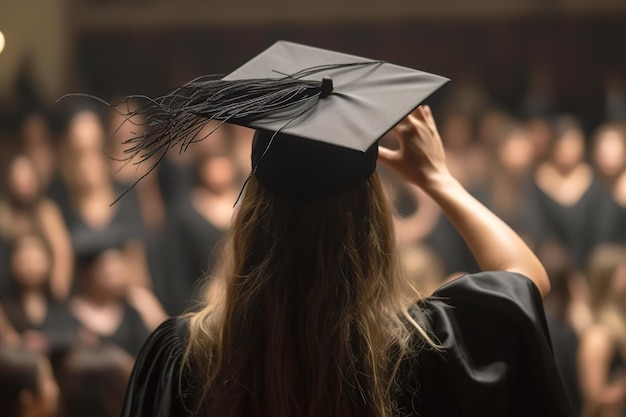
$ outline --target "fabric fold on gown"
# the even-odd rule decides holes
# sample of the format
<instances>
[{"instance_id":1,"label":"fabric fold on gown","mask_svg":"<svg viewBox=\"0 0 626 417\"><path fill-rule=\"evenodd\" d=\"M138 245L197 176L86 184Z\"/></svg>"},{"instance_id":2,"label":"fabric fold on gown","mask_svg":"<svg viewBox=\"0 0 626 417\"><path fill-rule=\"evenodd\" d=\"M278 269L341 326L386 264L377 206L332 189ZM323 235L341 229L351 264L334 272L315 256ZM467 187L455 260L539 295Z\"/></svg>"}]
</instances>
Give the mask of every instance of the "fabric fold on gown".
<instances>
[{"instance_id":1,"label":"fabric fold on gown","mask_svg":"<svg viewBox=\"0 0 626 417\"><path fill-rule=\"evenodd\" d=\"M403 404L408 416L572 416L573 412L566 395L554 360L548 328L540 294L532 281L521 275L508 272L484 272L461 277L442 286L430 297L424 301L422 307L429 315L430 331L439 341L443 351L425 347L403 371L407 373L414 392L407 395L405 390Z\"/></svg>"}]
</instances>

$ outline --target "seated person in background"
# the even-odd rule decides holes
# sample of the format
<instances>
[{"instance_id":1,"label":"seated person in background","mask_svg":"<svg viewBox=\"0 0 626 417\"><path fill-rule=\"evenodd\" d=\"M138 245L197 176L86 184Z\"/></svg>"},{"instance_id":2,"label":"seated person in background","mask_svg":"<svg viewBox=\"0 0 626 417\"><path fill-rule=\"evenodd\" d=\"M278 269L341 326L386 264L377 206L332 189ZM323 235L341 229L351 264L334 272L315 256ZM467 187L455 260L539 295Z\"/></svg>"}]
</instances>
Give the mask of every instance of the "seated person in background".
<instances>
[{"instance_id":1,"label":"seated person in background","mask_svg":"<svg viewBox=\"0 0 626 417\"><path fill-rule=\"evenodd\" d=\"M621 246L600 246L592 252L589 260L588 275L591 297L591 306L594 322L586 329L581 338L578 359L583 404L582 417L619 417L625 415L626 406L626 312L623 308L626 304L626 248Z\"/></svg>"},{"instance_id":2,"label":"seated person in background","mask_svg":"<svg viewBox=\"0 0 626 417\"><path fill-rule=\"evenodd\" d=\"M36 351L48 353L73 341L68 331L72 326L65 305L56 302L51 296L49 284L52 268L52 251L43 236L35 233L27 233L15 238L11 243L9 254L9 268L10 284L8 290L0 294L0 299L7 321L17 333L24 345Z\"/></svg>"},{"instance_id":3,"label":"seated person in background","mask_svg":"<svg viewBox=\"0 0 626 417\"><path fill-rule=\"evenodd\" d=\"M58 206L51 200L42 195L41 187L33 161L24 155L17 155L11 161L3 179L4 192L0 197L0 241L8 242L25 233L40 233L49 244L52 257L50 263L50 284L51 294L58 300L66 299L70 291L72 270L72 250L69 234ZM2 253L5 245L0 244L0 289L4 283L3 279L7 272L4 265L8 264L6 260L6 253Z\"/></svg>"},{"instance_id":4,"label":"seated person in background","mask_svg":"<svg viewBox=\"0 0 626 417\"><path fill-rule=\"evenodd\" d=\"M235 164L224 148L207 149L195 158L194 169L196 182L189 196L182 198L173 212L166 244L168 247L167 254L174 254L169 265L167 300L162 297L172 315L181 313L198 301L198 283L207 275L211 274L215 266L218 249L230 226L232 215L232 204L236 201L240 186Z\"/></svg>"},{"instance_id":5,"label":"seated person in background","mask_svg":"<svg viewBox=\"0 0 626 417\"><path fill-rule=\"evenodd\" d=\"M63 180L63 193L56 197L64 217L76 256L81 256L81 251L95 242L103 240L122 240L122 250L127 254L128 265L133 271L129 277L134 285L151 288L151 279L147 263L146 238L136 193L134 189L116 204L111 204L128 188L113 181L111 173L110 161L102 150L106 139L106 134L98 114L87 108L79 107L68 119L60 149L61 161L61 173Z\"/></svg>"},{"instance_id":6,"label":"seated person in background","mask_svg":"<svg viewBox=\"0 0 626 417\"><path fill-rule=\"evenodd\" d=\"M59 392L50 364L46 357L26 349L4 346L0 346L0 417L52 417L56 415Z\"/></svg>"},{"instance_id":7,"label":"seated person in background","mask_svg":"<svg viewBox=\"0 0 626 417\"><path fill-rule=\"evenodd\" d=\"M102 346L94 348L80 345L69 350L62 361L59 378L59 384L61 392L60 405L60 415L64 417L119 417L123 404L126 387L131 373L134 360L130 355L120 348L112 345Z\"/></svg>"},{"instance_id":8,"label":"seated person in background","mask_svg":"<svg viewBox=\"0 0 626 417\"><path fill-rule=\"evenodd\" d=\"M107 244L101 241L99 245L85 252L77 267L77 282L78 290L76 295L69 300L69 309L74 319L75 327L80 339L85 343L96 346L105 343L113 344L122 348L132 355L136 355L148 334L148 329L145 324L140 313L127 302L127 294L130 287L129 267L125 252L114 244Z\"/></svg>"}]
</instances>

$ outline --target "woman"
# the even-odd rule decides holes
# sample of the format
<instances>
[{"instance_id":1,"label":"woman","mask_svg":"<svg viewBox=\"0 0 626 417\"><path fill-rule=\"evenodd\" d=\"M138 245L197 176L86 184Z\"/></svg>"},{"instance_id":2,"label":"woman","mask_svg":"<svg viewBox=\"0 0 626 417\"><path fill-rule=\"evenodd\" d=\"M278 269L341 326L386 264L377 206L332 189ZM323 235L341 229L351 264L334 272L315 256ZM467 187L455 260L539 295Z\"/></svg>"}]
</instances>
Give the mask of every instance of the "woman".
<instances>
[{"instance_id":1,"label":"woman","mask_svg":"<svg viewBox=\"0 0 626 417\"><path fill-rule=\"evenodd\" d=\"M368 150L407 181L422 188L440 206L466 240L484 271L497 271L464 276L441 287L434 296L417 304L417 295L409 291L398 268L391 212L375 172L354 186L334 196L307 204L290 203L269 190L259 172L250 178L222 257L222 265L208 287L203 307L195 313L165 322L150 338L138 360L127 395L123 416L169 415L244 416L388 416L397 415L564 416L571 415L551 354L540 297L545 297L550 286L546 273L534 254L509 227L468 194L447 170L443 148L429 107L420 107L394 129L401 147L394 151L374 145ZM272 153L294 139L258 133L254 140L261 149L272 139Z\"/></svg>"},{"instance_id":2,"label":"woman","mask_svg":"<svg viewBox=\"0 0 626 417\"><path fill-rule=\"evenodd\" d=\"M115 183L112 179L108 161L102 153L102 148L105 142L105 133L98 114L91 110L83 108L71 116L66 131L62 161L63 175L67 189L67 199L60 204L69 230L76 258L92 254L94 249L113 242L121 242L125 258L131 271L128 277L131 281L127 291L128 301L140 312L148 328L156 328L161 322L164 315L163 308L150 290L152 281L147 261L147 252L145 242L146 235L140 213L137 194L127 193L126 198L115 204L110 204L127 189ZM82 284L77 281L76 288Z\"/></svg>"},{"instance_id":3,"label":"woman","mask_svg":"<svg viewBox=\"0 0 626 417\"><path fill-rule=\"evenodd\" d=\"M77 333L85 343L96 345L105 344L112 344L120 347L133 356L137 355L148 334L147 328L140 311L131 306L127 299L128 288L131 284L130 274L132 273L126 253L117 245L113 242L93 249L93 253L84 255L80 261L78 269L80 282L77 294L69 300L69 309L74 320L74 327ZM159 320L163 321L164 317Z\"/></svg>"},{"instance_id":4,"label":"woman","mask_svg":"<svg viewBox=\"0 0 626 417\"><path fill-rule=\"evenodd\" d=\"M67 195L59 203L67 225L76 257L81 257L83 248L92 247L102 241L120 239L124 241L124 250L128 255L134 272L132 278L137 286L150 287L151 281L146 261L146 252L144 242L144 230L136 194L131 194L119 204L111 204L125 189L114 182L111 175L109 162L102 152L106 137L104 127L97 113L88 109L80 109L69 118L62 147L61 169Z\"/></svg>"},{"instance_id":5,"label":"woman","mask_svg":"<svg viewBox=\"0 0 626 417\"><path fill-rule=\"evenodd\" d=\"M233 160L224 150L215 149L203 152L196 160L194 166L196 182L190 194L180 199L170 222L170 234L167 244L169 248L168 253L174 254L171 264L172 270L170 276L177 276L176 280L169 279L167 297L163 297L169 312L173 314L179 314L197 300L197 285L202 277L212 272L215 262L216 250L230 226L232 218L232 206L237 197L237 187L238 173Z\"/></svg>"},{"instance_id":6,"label":"woman","mask_svg":"<svg viewBox=\"0 0 626 417\"><path fill-rule=\"evenodd\" d=\"M591 159L596 174L605 191L598 203L599 207L596 216L594 229L596 235L594 240L598 243L617 243L622 244L626 243L626 129L618 124L606 124L599 127L593 137Z\"/></svg>"},{"instance_id":7,"label":"woman","mask_svg":"<svg viewBox=\"0 0 626 417\"><path fill-rule=\"evenodd\" d=\"M59 300L65 300L69 294L72 281L72 251L70 237L59 208L54 202L43 195L34 162L24 155L16 155L10 162L5 179L5 197L0 197L0 240L10 241L24 233L41 233L50 244L52 255L50 289L53 296ZM1 264L8 266L8 262L2 262L6 259L0 259ZM7 256L0 253L0 257Z\"/></svg>"},{"instance_id":8,"label":"woman","mask_svg":"<svg viewBox=\"0 0 626 417\"><path fill-rule=\"evenodd\" d=\"M51 250L42 236L35 233L27 233L14 239L10 251L10 269L11 285L8 290L0 295L3 309L11 326L18 333L23 344L29 348L36 351L50 354L74 341L70 334L71 322L64 305L53 300L50 294L49 283L52 267L52 257Z\"/></svg>"},{"instance_id":9,"label":"woman","mask_svg":"<svg viewBox=\"0 0 626 417\"><path fill-rule=\"evenodd\" d=\"M539 193L537 200L539 218L545 220L538 226L542 234L537 238L541 241L555 240L569 250L579 267L583 266L590 251L593 247L599 220L597 214L600 208L599 203L603 198L605 193L595 176L591 165L585 161L585 137L581 126L575 118L566 116L558 119L554 128L554 136L549 159L538 166L535 175L535 180Z\"/></svg>"},{"instance_id":10,"label":"woman","mask_svg":"<svg viewBox=\"0 0 626 417\"><path fill-rule=\"evenodd\" d=\"M583 334L578 355L579 370L583 403L582 417L618 417L626 415L626 333L626 312L624 308L626 297L626 248L619 246L610 246L604 245L595 249L590 256L588 274L591 296L591 305L594 321Z\"/></svg>"},{"instance_id":11,"label":"woman","mask_svg":"<svg viewBox=\"0 0 626 417\"><path fill-rule=\"evenodd\" d=\"M54 178L57 171L56 150L53 137L52 128L52 120L51 115L42 108L32 108L27 111L21 121L20 126L20 145L23 153L27 155L34 162L34 166L37 172L41 190L47 192Z\"/></svg>"},{"instance_id":12,"label":"woman","mask_svg":"<svg viewBox=\"0 0 626 417\"><path fill-rule=\"evenodd\" d=\"M162 97L145 101L147 133L133 140L129 152L140 158L151 155L164 157L167 150L180 144L183 151L195 132L214 119L257 128L252 144L252 170L216 269L198 311L167 321L154 332L140 353L128 389L123 416L311 416L571 416L571 411L553 360L541 299L550 287L544 268L524 242L509 227L468 194L448 171L441 141L429 108L416 106L445 82L444 78L412 69L285 42L277 43L227 77L216 79L202 77ZM391 209L375 168L378 159L433 199L456 226L485 272L461 277L443 285L429 298L421 301L400 270ZM400 144L398 151L378 146L377 141L413 109L412 113L393 130Z\"/></svg>"},{"instance_id":13,"label":"woman","mask_svg":"<svg viewBox=\"0 0 626 417\"><path fill-rule=\"evenodd\" d=\"M511 120L502 127L497 140L493 143L491 156L489 177L482 187L478 187L472 191L481 201L508 224L528 242L532 245L538 233L537 193L532 180L532 174L535 156L529 132L525 127Z\"/></svg>"}]
</instances>

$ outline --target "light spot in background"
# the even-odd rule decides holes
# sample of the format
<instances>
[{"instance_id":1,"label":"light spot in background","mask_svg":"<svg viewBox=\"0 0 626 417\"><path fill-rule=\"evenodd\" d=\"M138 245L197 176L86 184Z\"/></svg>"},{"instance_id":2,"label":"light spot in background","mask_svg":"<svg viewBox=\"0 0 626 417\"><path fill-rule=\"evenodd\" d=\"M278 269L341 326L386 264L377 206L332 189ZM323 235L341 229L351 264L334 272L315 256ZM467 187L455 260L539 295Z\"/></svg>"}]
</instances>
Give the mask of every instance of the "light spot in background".
<instances>
[{"instance_id":1,"label":"light spot in background","mask_svg":"<svg viewBox=\"0 0 626 417\"><path fill-rule=\"evenodd\" d=\"M5 46L5 38L4 34L0 31L0 52L1 54Z\"/></svg>"}]
</instances>

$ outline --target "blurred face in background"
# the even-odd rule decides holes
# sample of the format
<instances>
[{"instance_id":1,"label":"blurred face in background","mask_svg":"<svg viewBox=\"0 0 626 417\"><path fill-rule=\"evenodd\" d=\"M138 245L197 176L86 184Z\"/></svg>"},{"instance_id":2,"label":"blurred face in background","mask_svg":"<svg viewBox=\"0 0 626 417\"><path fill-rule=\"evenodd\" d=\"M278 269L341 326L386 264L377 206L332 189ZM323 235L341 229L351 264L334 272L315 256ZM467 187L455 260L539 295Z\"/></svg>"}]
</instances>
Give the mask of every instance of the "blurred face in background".
<instances>
[{"instance_id":1,"label":"blurred face in background","mask_svg":"<svg viewBox=\"0 0 626 417\"><path fill-rule=\"evenodd\" d=\"M22 155L15 158L10 165L8 176L8 192L13 203L24 206L35 203L39 197L39 180L32 161L27 157Z\"/></svg>"},{"instance_id":2,"label":"blurred face in background","mask_svg":"<svg viewBox=\"0 0 626 417\"><path fill-rule=\"evenodd\" d=\"M626 165L626 139L618 129L612 128L608 128L600 131L597 135L594 141L593 158L593 163L598 172L605 177L612 178L617 176L622 173Z\"/></svg>"},{"instance_id":3,"label":"blurred face in background","mask_svg":"<svg viewBox=\"0 0 626 417\"><path fill-rule=\"evenodd\" d=\"M109 183L109 166L104 155L96 151L91 151L83 154L74 161L74 183L79 190L92 190Z\"/></svg>"},{"instance_id":4,"label":"blurred face in background","mask_svg":"<svg viewBox=\"0 0 626 417\"><path fill-rule=\"evenodd\" d=\"M599 311L608 305L622 309L626 307L626 248L622 245L598 245L592 252L589 258L587 273L591 298L591 304L595 311Z\"/></svg>"},{"instance_id":5,"label":"blurred face in background","mask_svg":"<svg viewBox=\"0 0 626 417\"><path fill-rule=\"evenodd\" d=\"M530 174L534 163L534 149L527 131L520 128L515 128L506 135L499 146L497 155L499 161L505 172L515 177L523 177Z\"/></svg>"},{"instance_id":6,"label":"blurred face in background","mask_svg":"<svg viewBox=\"0 0 626 417\"><path fill-rule=\"evenodd\" d=\"M150 163L140 164L128 163L127 159L130 155L125 154L124 151L130 147L123 143L130 139L138 137L143 133L144 129L141 125L145 120L140 116L127 117L117 112L113 112L108 124L108 130L111 136L107 139L105 148L108 155L113 158L110 162L111 171L113 176L118 180L124 183L129 183L133 182L143 175L153 165ZM119 111L127 113L136 108L134 106L123 104L117 107ZM143 179L149 180L153 176L149 176Z\"/></svg>"},{"instance_id":7,"label":"blurred face in background","mask_svg":"<svg viewBox=\"0 0 626 417\"><path fill-rule=\"evenodd\" d=\"M93 111L81 111L72 117L67 132L67 141L69 146L73 152L84 152L94 150L101 150L105 140L105 133L100 119Z\"/></svg>"},{"instance_id":8,"label":"blurred face in background","mask_svg":"<svg viewBox=\"0 0 626 417\"><path fill-rule=\"evenodd\" d=\"M103 146L105 142L105 134L100 120L95 113L88 111L83 111L74 116L67 131L67 136L65 153L67 160L66 180L74 188L80 191L91 190L109 182L109 167L106 156L103 152Z\"/></svg>"},{"instance_id":9,"label":"blurred face in background","mask_svg":"<svg viewBox=\"0 0 626 417\"><path fill-rule=\"evenodd\" d=\"M214 193L219 194L226 192L232 189L233 185L237 178L237 172L233 161L229 158L225 156L206 156L199 162L198 171L198 177L200 185L205 188Z\"/></svg>"},{"instance_id":10,"label":"blurred face in background","mask_svg":"<svg viewBox=\"0 0 626 417\"><path fill-rule=\"evenodd\" d=\"M128 285L128 264L124 252L118 249L109 249L101 254L91 262L87 269L88 279L87 287L89 293L101 299L116 300L125 296Z\"/></svg>"},{"instance_id":11,"label":"blurred face in background","mask_svg":"<svg viewBox=\"0 0 626 417\"><path fill-rule=\"evenodd\" d=\"M109 130L111 137L107 144L110 145L113 156L120 158L124 157L123 151L125 147L123 142L129 139L137 137L143 133L144 129L142 125L144 121L143 117L137 115L130 117L125 116L117 112L113 112L108 124ZM116 108L122 112L126 113L135 110L137 107L121 105Z\"/></svg>"},{"instance_id":12,"label":"blurred face in background","mask_svg":"<svg viewBox=\"0 0 626 417\"><path fill-rule=\"evenodd\" d=\"M48 123L44 115L35 112L26 117L22 123L20 136L25 153L34 161L34 166L37 173L42 184L47 185L51 180L54 174L56 163L56 155L54 149L52 137Z\"/></svg>"},{"instance_id":13,"label":"blurred face in background","mask_svg":"<svg viewBox=\"0 0 626 417\"><path fill-rule=\"evenodd\" d=\"M11 269L13 278L17 285L23 288L38 288L47 283L51 266L51 260L49 251L42 238L34 235L27 235L19 237L12 252L11 259Z\"/></svg>"},{"instance_id":14,"label":"blurred face in background","mask_svg":"<svg viewBox=\"0 0 626 417\"><path fill-rule=\"evenodd\" d=\"M574 168L583 161L585 151L584 136L582 131L579 128L571 127L563 131L554 141L552 159L557 168L562 171L568 171Z\"/></svg>"}]
</instances>

